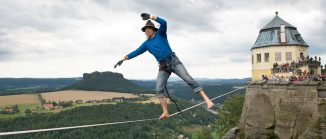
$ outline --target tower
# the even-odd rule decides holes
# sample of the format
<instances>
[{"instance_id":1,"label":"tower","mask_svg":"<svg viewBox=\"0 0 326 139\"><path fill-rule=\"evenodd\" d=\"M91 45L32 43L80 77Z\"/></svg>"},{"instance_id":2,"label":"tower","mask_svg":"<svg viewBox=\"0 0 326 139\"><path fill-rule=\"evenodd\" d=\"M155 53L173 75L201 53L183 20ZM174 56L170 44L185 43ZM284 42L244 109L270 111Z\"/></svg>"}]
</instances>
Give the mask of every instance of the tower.
<instances>
[{"instance_id":1,"label":"tower","mask_svg":"<svg viewBox=\"0 0 326 139\"><path fill-rule=\"evenodd\" d=\"M269 76L274 74L278 74L282 76L289 76L293 75L293 71L283 72L275 71L275 65L289 64L294 62L297 63L304 60L310 55L308 50L309 46L303 39L295 26L292 25L282 19L278 15L277 11L275 17L266 25L260 30L258 37L254 45L251 49L252 63L252 80L258 80L262 79L262 76ZM320 74L320 62L317 64L315 59L316 67L313 66L314 64L309 63L305 65L301 65L300 69L305 70L308 72L313 70L316 74Z\"/></svg>"}]
</instances>

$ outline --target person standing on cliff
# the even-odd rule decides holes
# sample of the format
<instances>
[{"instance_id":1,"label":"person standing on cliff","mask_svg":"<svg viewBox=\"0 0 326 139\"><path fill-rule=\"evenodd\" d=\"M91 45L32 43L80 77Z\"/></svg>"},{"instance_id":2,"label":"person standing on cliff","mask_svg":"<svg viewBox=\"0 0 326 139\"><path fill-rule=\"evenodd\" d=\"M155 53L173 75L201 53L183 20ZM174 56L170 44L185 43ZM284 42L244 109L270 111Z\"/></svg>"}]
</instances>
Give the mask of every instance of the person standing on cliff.
<instances>
[{"instance_id":1,"label":"person standing on cliff","mask_svg":"<svg viewBox=\"0 0 326 139\"><path fill-rule=\"evenodd\" d=\"M146 25L140 29L146 34L147 38L140 46L140 47L135 50L122 58L114 67L120 66L125 60L129 60L147 51L148 51L155 57L159 64L159 70L157 78L156 87L156 97L158 97L162 107L163 112L159 119L164 119L169 117L169 114L167 104L166 95L167 97L166 90L166 85L169 78L172 72L181 78L192 88L193 92L199 94L207 104L207 108L211 108L214 104L212 102L207 96L203 89L189 74L181 62L176 55L172 50L168 42L167 35L167 22L163 19L157 16L154 16L147 13L142 13L141 16L143 20L147 20ZM160 26L158 30L151 21L152 20L159 22Z\"/></svg>"}]
</instances>

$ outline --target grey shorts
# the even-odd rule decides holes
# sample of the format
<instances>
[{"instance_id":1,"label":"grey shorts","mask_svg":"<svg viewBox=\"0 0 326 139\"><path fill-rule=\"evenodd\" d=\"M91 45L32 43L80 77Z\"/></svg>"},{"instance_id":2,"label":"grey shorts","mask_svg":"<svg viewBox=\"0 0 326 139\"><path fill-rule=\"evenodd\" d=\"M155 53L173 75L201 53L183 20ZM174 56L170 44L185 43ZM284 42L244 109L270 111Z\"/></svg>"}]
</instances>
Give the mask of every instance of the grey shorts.
<instances>
[{"instance_id":1,"label":"grey shorts","mask_svg":"<svg viewBox=\"0 0 326 139\"><path fill-rule=\"evenodd\" d=\"M157 77L156 90L156 97L160 98L165 97L167 96L166 92L165 87L167 84L168 79L173 71L173 73L174 73L186 82L192 89L194 93L196 93L204 89L202 89L202 88L189 74L182 63L175 54L176 53L171 53L165 60L161 61L160 62L160 66L159 72Z\"/></svg>"}]
</instances>

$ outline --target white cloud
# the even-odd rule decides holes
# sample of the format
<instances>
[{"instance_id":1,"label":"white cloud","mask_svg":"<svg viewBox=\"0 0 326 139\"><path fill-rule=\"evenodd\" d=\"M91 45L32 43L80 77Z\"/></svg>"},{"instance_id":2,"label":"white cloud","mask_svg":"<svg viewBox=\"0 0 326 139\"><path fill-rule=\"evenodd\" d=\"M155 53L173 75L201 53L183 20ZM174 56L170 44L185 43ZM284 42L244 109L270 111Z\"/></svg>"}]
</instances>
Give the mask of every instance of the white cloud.
<instances>
[{"instance_id":1,"label":"white cloud","mask_svg":"<svg viewBox=\"0 0 326 139\"><path fill-rule=\"evenodd\" d=\"M87 0L45 0L41 1L33 0L2 0L0 4L0 14L2 18L0 24L0 77L70 77L81 76L83 72L102 71L113 71L123 73L127 78L140 79L151 79L156 78L157 70L157 64L153 56L148 53L126 62L119 68L113 70L113 65L122 57L137 48L146 39L140 29L145 23L139 16L141 12L148 12L164 18L168 21L168 36L171 47L177 54L193 77L220 78L251 77L250 51L262 27L268 23L275 15L275 0L255 0L251 1L241 0L183 0L177 1L171 0L163 1L141 0L126 0L122 1L104 0L91 1ZM281 18L298 28L304 39L310 46L311 55L319 55L323 58L326 57L326 50L324 46L326 23L326 2L322 0L313 0L309 1L299 0L291 0L289 1L278 1L277 9Z\"/></svg>"}]
</instances>

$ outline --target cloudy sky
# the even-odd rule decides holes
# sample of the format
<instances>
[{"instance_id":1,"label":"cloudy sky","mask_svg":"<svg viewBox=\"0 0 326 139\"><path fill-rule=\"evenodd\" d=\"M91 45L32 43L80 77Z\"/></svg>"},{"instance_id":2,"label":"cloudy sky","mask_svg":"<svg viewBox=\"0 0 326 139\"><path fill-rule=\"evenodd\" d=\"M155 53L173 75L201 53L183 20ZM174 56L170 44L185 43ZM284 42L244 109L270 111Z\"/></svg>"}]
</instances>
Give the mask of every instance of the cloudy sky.
<instances>
[{"instance_id":1,"label":"cloudy sky","mask_svg":"<svg viewBox=\"0 0 326 139\"><path fill-rule=\"evenodd\" d=\"M87 73L95 71L110 71L123 73L126 78L133 79L155 79L158 71L157 63L154 57L147 52L131 60L125 62L115 70L112 66L125 55L137 48L146 39L144 33L140 29L145 23L140 17L140 13L147 12L153 15L157 15L167 20L168 24L168 37L170 45L177 54L193 77L198 78L242 78L251 76L250 51L258 35L260 29L270 21L275 15L277 9L281 18L297 27L303 38L310 46L310 55L317 55L322 57L322 63L326 64L326 0L288 0L284 1L276 0L169 0L162 1L145 0L0 0L0 77L81 77L83 73Z\"/></svg>"}]
</instances>

